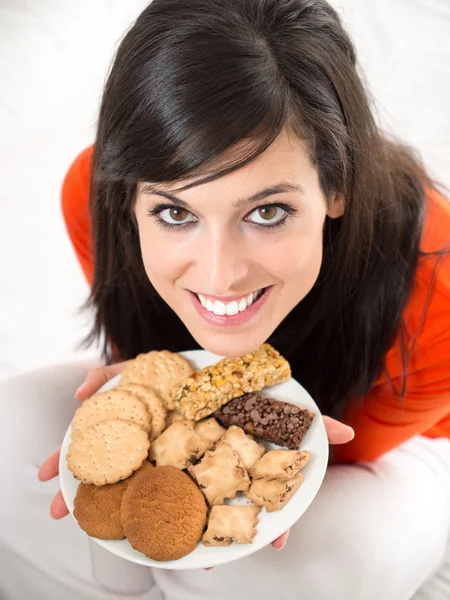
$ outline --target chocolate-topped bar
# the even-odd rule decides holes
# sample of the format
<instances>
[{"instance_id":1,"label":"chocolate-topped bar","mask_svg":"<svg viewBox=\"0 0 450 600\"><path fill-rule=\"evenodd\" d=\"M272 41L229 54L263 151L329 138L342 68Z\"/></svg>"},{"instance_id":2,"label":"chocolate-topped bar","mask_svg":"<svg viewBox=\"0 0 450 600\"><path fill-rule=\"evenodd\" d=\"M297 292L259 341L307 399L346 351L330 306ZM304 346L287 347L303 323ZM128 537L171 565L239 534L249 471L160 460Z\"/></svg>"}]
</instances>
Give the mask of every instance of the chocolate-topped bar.
<instances>
[{"instance_id":1,"label":"chocolate-topped bar","mask_svg":"<svg viewBox=\"0 0 450 600\"><path fill-rule=\"evenodd\" d=\"M292 404L257 394L250 393L238 398L233 399L214 413L215 418L227 427L234 425L241 427L246 433L250 433L266 441L294 450L298 449L303 438L310 426L315 415L311 412Z\"/></svg>"}]
</instances>

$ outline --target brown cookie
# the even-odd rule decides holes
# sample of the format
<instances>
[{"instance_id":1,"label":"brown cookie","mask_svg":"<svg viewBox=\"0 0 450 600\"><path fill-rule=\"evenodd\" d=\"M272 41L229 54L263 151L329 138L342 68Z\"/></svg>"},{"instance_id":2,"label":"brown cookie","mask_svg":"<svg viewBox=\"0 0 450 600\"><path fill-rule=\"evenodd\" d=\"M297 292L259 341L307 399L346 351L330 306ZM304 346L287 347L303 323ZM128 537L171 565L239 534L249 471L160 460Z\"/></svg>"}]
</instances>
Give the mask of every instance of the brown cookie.
<instances>
[{"instance_id":1,"label":"brown cookie","mask_svg":"<svg viewBox=\"0 0 450 600\"><path fill-rule=\"evenodd\" d=\"M253 466L249 473L253 479L260 479L285 481L290 479L302 469L310 458L310 453L306 451L297 451L293 450L277 449L268 452L260 459Z\"/></svg>"},{"instance_id":2,"label":"brown cookie","mask_svg":"<svg viewBox=\"0 0 450 600\"><path fill-rule=\"evenodd\" d=\"M72 431L72 439L76 440L84 430L92 426L108 420L119 419L133 422L140 426L144 431L149 432L151 427L151 417L144 403L135 395L129 391L121 389L112 389L107 391L98 393L88 399L76 410L74 418L71 425Z\"/></svg>"},{"instance_id":3,"label":"brown cookie","mask_svg":"<svg viewBox=\"0 0 450 600\"><path fill-rule=\"evenodd\" d=\"M179 420L169 427L151 444L148 456L150 461L155 461L157 466L164 466L168 465L176 467L180 469L184 469L190 464L195 464L203 455L207 448L207 442L197 434L194 430L192 421Z\"/></svg>"},{"instance_id":4,"label":"brown cookie","mask_svg":"<svg viewBox=\"0 0 450 600\"><path fill-rule=\"evenodd\" d=\"M167 428L177 421L188 421L192 423L194 423L194 421L190 421L181 413L177 411L168 411L166 421L166 426Z\"/></svg>"},{"instance_id":5,"label":"brown cookie","mask_svg":"<svg viewBox=\"0 0 450 600\"><path fill-rule=\"evenodd\" d=\"M217 505L212 507L209 519L207 530L203 536L202 540L204 545L209 546L228 546L233 542L240 544L251 543L253 538L256 534L255 526L258 522L258 515L261 509L256 506L251 506Z\"/></svg>"},{"instance_id":6,"label":"brown cookie","mask_svg":"<svg viewBox=\"0 0 450 600\"><path fill-rule=\"evenodd\" d=\"M252 439L250 439L240 427L235 426L231 426L226 432L220 440L220 444L227 443L238 455L242 461L248 473L255 463L260 460L262 453L262 449L258 443Z\"/></svg>"},{"instance_id":7,"label":"brown cookie","mask_svg":"<svg viewBox=\"0 0 450 600\"><path fill-rule=\"evenodd\" d=\"M211 451L207 451L199 464L187 467L189 472L205 495L208 501L211 506L224 503L225 498L235 498L238 491L242 491L246 492L250 486L250 479L238 455L226 444L219 443L215 449Z\"/></svg>"},{"instance_id":8,"label":"brown cookie","mask_svg":"<svg viewBox=\"0 0 450 600\"><path fill-rule=\"evenodd\" d=\"M100 486L115 483L128 477L135 471L140 468L147 456L149 445L148 435L136 424L128 421L116 420L110 420L90 427L81 433L79 439L73 441L70 445L66 456L68 469L73 473L75 477L85 483Z\"/></svg>"},{"instance_id":9,"label":"brown cookie","mask_svg":"<svg viewBox=\"0 0 450 600\"><path fill-rule=\"evenodd\" d=\"M154 468L148 461L144 461L143 466L129 478L114 484L107 485L99 487L82 483L79 484L74 502L74 509L73 513L79 525L89 536L105 540L119 540L125 537L121 521L120 510L123 495L127 487L130 480L138 476L144 476L148 469Z\"/></svg>"},{"instance_id":10,"label":"brown cookie","mask_svg":"<svg viewBox=\"0 0 450 600\"><path fill-rule=\"evenodd\" d=\"M298 472L295 476L288 480L284 481L279 481L275 479L268 481L264 479L253 479L250 489L246 492L246 496L257 506L264 506L267 512L277 511L284 507L285 505L295 493L304 480L302 473Z\"/></svg>"},{"instance_id":11,"label":"brown cookie","mask_svg":"<svg viewBox=\"0 0 450 600\"><path fill-rule=\"evenodd\" d=\"M161 561L176 560L190 553L201 539L207 520L207 506L203 495L188 475L175 467L165 466L149 470L145 477L136 478L130 482L123 496L121 508L121 518L124 532L132 547L154 560Z\"/></svg>"},{"instance_id":12,"label":"brown cookie","mask_svg":"<svg viewBox=\"0 0 450 600\"><path fill-rule=\"evenodd\" d=\"M212 418L207 418L197 422L195 422L194 429L198 435L199 435L206 441L208 445L208 449L212 449L221 438L222 438L226 431L226 429L221 426L216 419Z\"/></svg>"},{"instance_id":13,"label":"brown cookie","mask_svg":"<svg viewBox=\"0 0 450 600\"><path fill-rule=\"evenodd\" d=\"M113 389L125 390L130 392L137 396L145 405L151 417L150 441L154 440L163 432L166 427L167 410L164 405L164 403L158 394L150 388L140 384L124 383L118 383L120 384Z\"/></svg>"},{"instance_id":14,"label":"brown cookie","mask_svg":"<svg viewBox=\"0 0 450 600\"><path fill-rule=\"evenodd\" d=\"M152 351L146 354L140 354L122 371L120 384L133 383L140 384L154 389L162 399L167 409L172 411L176 408L172 396L172 390L175 385L182 382L193 373L193 369L190 364L185 358L178 354L165 350L161 351Z\"/></svg>"}]
</instances>

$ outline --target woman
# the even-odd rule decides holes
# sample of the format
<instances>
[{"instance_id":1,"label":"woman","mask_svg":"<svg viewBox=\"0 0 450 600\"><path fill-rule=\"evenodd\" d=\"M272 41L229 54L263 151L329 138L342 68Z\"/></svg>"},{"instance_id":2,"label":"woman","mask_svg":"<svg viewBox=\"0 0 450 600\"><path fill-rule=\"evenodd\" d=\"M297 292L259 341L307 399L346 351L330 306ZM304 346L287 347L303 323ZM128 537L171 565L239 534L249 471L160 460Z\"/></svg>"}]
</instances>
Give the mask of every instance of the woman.
<instances>
[{"instance_id":1,"label":"woman","mask_svg":"<svg viewBox=\"0 0 450 600\"><path fill-rule=\"evenodd\" d=\"M342 421L326 420L330 442L337 443L325 481L311 508L294 527L287 547L280 555L268 549L207 573L140 570L107 557L95 560L95 582L81 563L64 582L53 551L45 564L69 598L104 598L112 592L171 600L248 597L313 600L382 598L396 600L410 598L440 564L450 530L450 261L445 251L450 241L450 209L410 151L384 137L375 123L357 71L355 51L333 8L320 0L153 0L121 43L104 92L94 148L81 154L68 172L63 191L63 208L70 236L91 288L96 317L91 341L102 338L106 366L90 372L76 394L79 401L87 398L140 352L165 348L176 351L201 347L221 355L235 356L251 351L268 339L290 362L295 377L309 390L324 413ZM42 482L57 475L57 452L40 467ZM59 493L51 505L56 519L68 513ZM74 525L63 533L74 541ZM65 411L65 428L74 408ZM286 535L273 544L282 547Z\"/></svg>"}]
</instances>

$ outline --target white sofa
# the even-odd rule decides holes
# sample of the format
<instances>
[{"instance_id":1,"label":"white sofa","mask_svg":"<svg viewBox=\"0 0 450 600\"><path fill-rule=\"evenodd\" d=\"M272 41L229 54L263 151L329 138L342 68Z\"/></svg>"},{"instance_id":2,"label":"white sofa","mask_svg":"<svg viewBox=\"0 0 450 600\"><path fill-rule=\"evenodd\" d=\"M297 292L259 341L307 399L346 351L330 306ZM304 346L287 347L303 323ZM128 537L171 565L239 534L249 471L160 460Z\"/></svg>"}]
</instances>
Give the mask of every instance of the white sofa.
<instances>
[{"instance_id":1,"label":"white sofa","mask_svg":"<svg viewBox=\"0 0 450 600\"><path fill-rule=\"evenodd\" d=\"M64 173L77 152L92 142L100 91L115 46L128 25L146 4L147 0L1 0L0 5L0 378L49 364L98 355L96 350L80 351L76 346L88 330L89 315L80 316L77 311L86 298L88 291L65 232L60 210L60 188ZM434 176L450 187L450 0L334 0L355 39L368 84L377 102L379 117L386 127L417 147ZM450 598L450 573L444 571L420 594L420 600L442 600Z\"/></svg>"}]
</instances>

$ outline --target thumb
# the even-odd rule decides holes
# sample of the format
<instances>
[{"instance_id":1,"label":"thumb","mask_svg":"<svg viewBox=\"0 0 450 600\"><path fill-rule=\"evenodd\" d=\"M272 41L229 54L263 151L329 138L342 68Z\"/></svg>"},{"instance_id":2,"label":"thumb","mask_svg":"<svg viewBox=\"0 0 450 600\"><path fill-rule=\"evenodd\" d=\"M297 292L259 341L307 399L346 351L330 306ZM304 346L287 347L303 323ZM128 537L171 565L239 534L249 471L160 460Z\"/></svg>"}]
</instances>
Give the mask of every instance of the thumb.
<instances>
[{"instance_id":1,"label":"thumb","mask_svg":"<svg viewBox=\"0 0 450 600\"><path fill-rule=\"evenodd\" d=\"M103 367L96 368L89 371L84 381L76 391L74 397L80 401L84 401L94 394L100 388L111 379L120 373L125 367L129 361L125 361L123 362Z\"/></svg>"}]
</instances>

